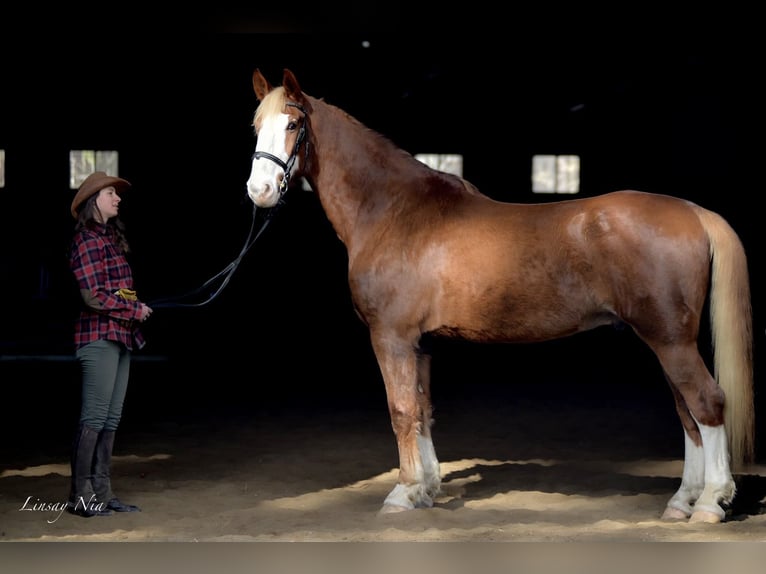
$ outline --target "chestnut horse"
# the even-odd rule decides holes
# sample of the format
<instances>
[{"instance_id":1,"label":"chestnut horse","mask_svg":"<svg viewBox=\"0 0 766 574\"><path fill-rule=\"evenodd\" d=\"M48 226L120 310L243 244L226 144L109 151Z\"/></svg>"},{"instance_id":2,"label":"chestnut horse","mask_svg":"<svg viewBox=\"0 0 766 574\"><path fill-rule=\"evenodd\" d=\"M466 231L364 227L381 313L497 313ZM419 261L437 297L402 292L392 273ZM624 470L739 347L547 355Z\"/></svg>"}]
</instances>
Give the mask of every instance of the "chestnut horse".
<instances>
[{"instance_id":1,"label":"chestnut horse","mask_svg":"<svg viewBox=\"0 0 766 574\"><path fill-rule=\"evenodd\" d=\"M752 319L746 255L738 236L721 216L682 198L629 190L545 204L522 204L494 201L460 177L433 170L338 108L303 92L294 74L285 68L281 86L273 87L256 68L252 80L259 103L252 120L257 140L246 192L257 208L276 207L292 178L303 177L315 191L328 218L348 253L348 283L356 312L367 327L383 380L399 455L399 479L384 501L381 513L431 506L440 489L440 470L431 435L430 357L423 336L449 337L478 342L537 342L567 336L608 324L628 324L657 356L672 391L685 436L685 455L680 487L667 503L663 519L722 522L737 490L731 470L754 459L754 413L752 375ZM698 351L699 328L708 291L715 379Z\"/></svg>"}]
</instances>

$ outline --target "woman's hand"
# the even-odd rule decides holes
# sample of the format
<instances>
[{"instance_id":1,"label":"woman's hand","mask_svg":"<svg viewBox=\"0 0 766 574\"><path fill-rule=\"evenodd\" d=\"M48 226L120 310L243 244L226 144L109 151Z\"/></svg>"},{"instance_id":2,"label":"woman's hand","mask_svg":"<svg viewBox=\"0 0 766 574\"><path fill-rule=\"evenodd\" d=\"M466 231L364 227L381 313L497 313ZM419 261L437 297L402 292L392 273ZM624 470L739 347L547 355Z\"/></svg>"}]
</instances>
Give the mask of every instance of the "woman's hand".
<instances>
[{"instance_id":1,"label":"woman's hand","mask_svg":"<svg viewBox=\"0 0 766 574\"><path fill-rule=\"evenodd\" d=\"M150 307L143 303L141 303L141 310L139 318L139 322L143 322L150 317L153 311Z\"/></svg>"}]
</instances>

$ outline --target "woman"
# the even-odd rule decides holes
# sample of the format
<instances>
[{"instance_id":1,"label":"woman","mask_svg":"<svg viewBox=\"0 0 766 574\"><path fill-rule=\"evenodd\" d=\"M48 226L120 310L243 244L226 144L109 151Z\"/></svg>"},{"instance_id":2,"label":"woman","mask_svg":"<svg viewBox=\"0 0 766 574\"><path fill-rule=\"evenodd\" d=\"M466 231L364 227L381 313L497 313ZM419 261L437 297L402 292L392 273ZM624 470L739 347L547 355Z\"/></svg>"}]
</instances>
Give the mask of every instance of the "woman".
<instances>
[{"instance_id":1,"label":"woman","mask_svg":"<svg viewBox=\"0 0 766 574\"><path fill-rule=\"evenodd\" d=\"M138 299L134 290L132 271L126 258L129 249L118 214L121 194L132 185L127 181L96 170L83 181L71 204L71 213L77 222L70 252L70 266L79 288L82 299L81 311L75 325L75 353L82 369L82 402L78 429L73 446L71 466L72 473L68 512L85 517L140 510L137 506L123 503L111 490L110 471L115 434L120 421L129 378L131 352L144 346L145 342L139 327L152 313L152 309Z\"/></svg>"}]
</instances>

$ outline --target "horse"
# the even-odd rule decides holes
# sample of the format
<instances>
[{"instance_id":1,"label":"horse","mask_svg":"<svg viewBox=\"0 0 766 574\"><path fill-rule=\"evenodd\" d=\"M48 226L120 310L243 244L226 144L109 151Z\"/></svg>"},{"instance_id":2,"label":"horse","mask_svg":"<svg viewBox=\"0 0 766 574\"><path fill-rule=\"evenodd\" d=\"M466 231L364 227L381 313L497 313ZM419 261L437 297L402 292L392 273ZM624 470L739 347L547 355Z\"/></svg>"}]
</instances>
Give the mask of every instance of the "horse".
<instances>
[{"instance_id":1,"label":"horse","mask_svg":"<svg viewBox=\"0 0 766 574\"><path fill-rule=\"evenodd\" d=\"M627 326L655 353L671 391L684 433L684 460L680 486L666 504L661 520L723 523L737 491L732 472L754 459L754 409L751 300L746 254L739 236L721 215L678 197L631 189L546 203L513 203L494 200L461 177L432 169L338 107L303 92L295 74L285 67L281 86L273 86L256 67L251 80L258 103L252 121L256 143L245 193L258 209L279 206L293 179L302 177L314 192L348 256L348 281L354 310L366 327L382 378L399 457L398 480L384 500L380 514L432 507L441 490L440 466L432 439L431 354L425 341L434 337L482 343L540 342L569 336L604 325ZM706 301L709 307L714 377L697 347Z\"/></svg>"}]
</instances>

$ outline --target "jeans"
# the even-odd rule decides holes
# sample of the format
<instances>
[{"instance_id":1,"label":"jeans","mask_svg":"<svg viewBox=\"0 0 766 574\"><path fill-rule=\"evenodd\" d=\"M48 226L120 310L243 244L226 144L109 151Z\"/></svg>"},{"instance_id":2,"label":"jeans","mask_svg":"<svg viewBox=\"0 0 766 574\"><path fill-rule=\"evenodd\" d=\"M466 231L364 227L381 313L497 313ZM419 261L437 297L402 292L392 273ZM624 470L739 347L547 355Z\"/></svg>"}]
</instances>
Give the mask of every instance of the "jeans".
<instances>
[{"instance_id":1,"label":"jeans","mask_svg":"<svg viewBox=\"0 0 766 574\"><path fill-rule=\"evenodd\" d=\"M76 356L80 363L82 371L82 401L80 423L86 425L96 432L103 430L116 431L121 418L123 404L127 389L130 369L131 352L122 344L106 340L99 340L88 344L76 351Z\"/></svg>"}]
</instances>

